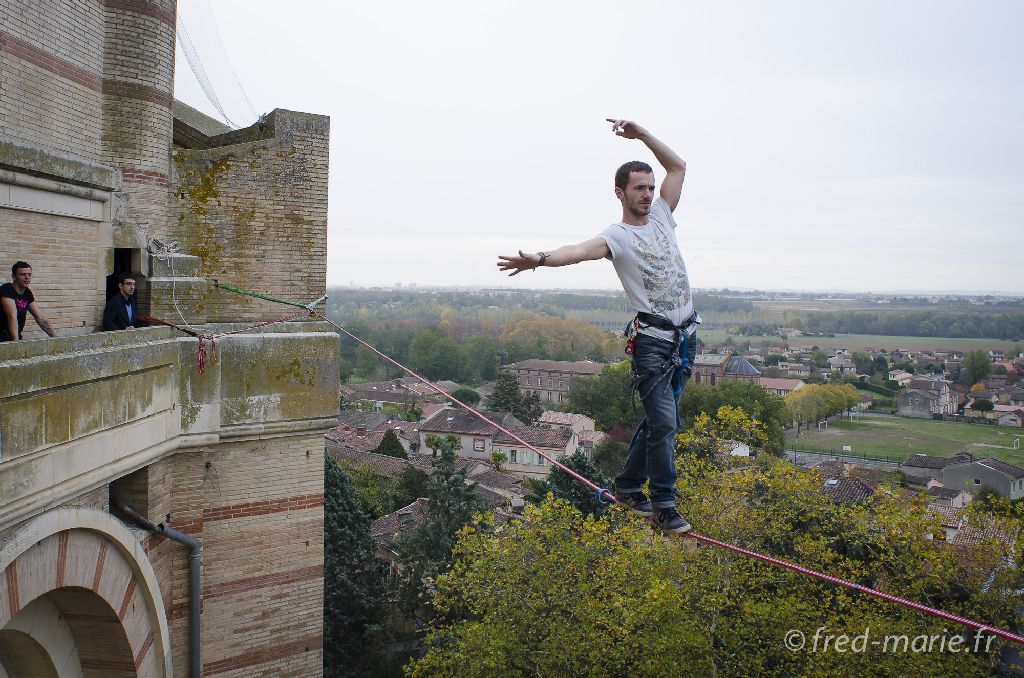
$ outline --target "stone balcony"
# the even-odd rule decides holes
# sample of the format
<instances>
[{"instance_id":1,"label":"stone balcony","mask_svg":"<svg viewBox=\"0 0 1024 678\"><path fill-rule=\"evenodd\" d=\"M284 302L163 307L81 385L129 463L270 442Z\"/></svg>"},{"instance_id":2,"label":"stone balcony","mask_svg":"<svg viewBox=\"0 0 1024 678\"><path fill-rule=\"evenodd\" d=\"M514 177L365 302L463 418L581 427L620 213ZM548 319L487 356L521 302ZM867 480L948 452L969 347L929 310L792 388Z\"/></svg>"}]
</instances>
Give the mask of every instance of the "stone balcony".
<instances>
[{"instance_id":1,"label":"stone balcony","mask_svg":"<svg viewBox=\"0 0 1024 678\"><path fill-rule=\"evenodd\" d=\"M326 429L336 422L339 399L338 365L340 340L326 323L297 321L221 338L201 375L195 365L199 340L163 327L0 344L0 525L11 525L134 471L180 449L213 445L225 439L239 439ZM201 325L204 332L223 332L242 328L238 325Z\"/></svg>"}]
</instances>

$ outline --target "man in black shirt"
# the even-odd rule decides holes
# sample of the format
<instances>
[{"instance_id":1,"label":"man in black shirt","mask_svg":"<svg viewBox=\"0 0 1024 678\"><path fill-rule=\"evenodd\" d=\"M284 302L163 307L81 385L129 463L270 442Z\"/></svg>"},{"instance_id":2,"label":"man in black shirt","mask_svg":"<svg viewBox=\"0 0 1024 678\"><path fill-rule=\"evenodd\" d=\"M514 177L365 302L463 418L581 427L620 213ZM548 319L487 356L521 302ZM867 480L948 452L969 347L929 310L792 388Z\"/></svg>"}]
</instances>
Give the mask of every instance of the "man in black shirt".
<instances>
[{"instance_id":1,"label":"man in black shirt","mask_svg":"<svg viewBox=\"0 0 1024 678\"><path fill-rule=\"evenodd\" d=\"M103 331L133 329L136 325L134 318L136 309L134 304L135 280L131 274L119 274L118 279L119 292L110 297L107 301L103 317Z\"/></svg>"},{"instance_id":2,"label":"man in black shirt","mask_svg":"<svg viewBox=\"0 0 1024 678\"><path fill-rule=\"evenodd\" d=\"M4 283L0 288L0 342L22 339L22 334L26 320L27 313L31 313L42 330L52 338L56 335L48 320L39 308L30 289L32 274L32 268L27 262L19 261L12 266L12 283Z\"/></svg>"}]
</instances>

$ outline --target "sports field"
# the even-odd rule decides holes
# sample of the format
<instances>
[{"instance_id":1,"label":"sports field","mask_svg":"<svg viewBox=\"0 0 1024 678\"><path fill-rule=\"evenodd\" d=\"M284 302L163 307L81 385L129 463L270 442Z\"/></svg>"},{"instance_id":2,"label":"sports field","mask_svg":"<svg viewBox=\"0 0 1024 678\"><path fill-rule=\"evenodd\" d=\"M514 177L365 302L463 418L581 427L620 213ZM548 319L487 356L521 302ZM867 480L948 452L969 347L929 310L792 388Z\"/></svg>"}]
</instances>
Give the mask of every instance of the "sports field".
<instances>
[{"instance_id":1,"label":"sports field","mask_svg":"<svg viewBox=\"0 0 1024 678\"><path fill-rule=\"evenodd\" d=\"M970 452L977 458L989 456L1024 467L1024 429L920 419L862 417L854 421L847 420L830 422L827 429L801 433L799 437L787 438L787 447L795 449L841 452L844 445L850 445L854 456L880 457L902 462L909 453L922 453L940 456L950 456L960 451ZM1018 436L1021 440L1021 448L1013 450L1013 442Z\"/></svg>"}]
</instances>

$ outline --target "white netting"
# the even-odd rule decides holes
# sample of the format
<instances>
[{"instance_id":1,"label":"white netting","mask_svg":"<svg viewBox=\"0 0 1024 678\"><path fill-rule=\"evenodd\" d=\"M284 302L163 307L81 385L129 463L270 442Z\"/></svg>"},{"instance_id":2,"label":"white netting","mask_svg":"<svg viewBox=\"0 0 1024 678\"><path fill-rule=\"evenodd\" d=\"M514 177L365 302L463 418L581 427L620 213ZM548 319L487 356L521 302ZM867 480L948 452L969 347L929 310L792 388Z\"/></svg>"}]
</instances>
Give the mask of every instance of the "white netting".
<instances>
[{"instance_id":1,"label":"white netting","mask_svg":"<svg viewBox=\"0 0 1024 678\"><path fill-rule=\"evenodd\" d=\"M258 116L241 85L223 46L209 0L178 0L175 87L175 98L235 129L249 126L258 120Z\"/></svg>"}]
</instances>

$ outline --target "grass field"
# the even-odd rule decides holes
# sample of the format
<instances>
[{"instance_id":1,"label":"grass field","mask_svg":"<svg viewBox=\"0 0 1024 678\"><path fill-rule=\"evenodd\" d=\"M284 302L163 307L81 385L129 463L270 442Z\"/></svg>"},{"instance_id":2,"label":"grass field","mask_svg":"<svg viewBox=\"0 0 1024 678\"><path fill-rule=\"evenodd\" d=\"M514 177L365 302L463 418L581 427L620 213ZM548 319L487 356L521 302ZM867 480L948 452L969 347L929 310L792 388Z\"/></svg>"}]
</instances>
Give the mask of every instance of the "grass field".
<instances>
[{"instance_id":1,"label":"grass field","mask_svg":"<svg viewBox=\"0 0 1024 678\"><path fill-rule=\"evenodd\" d=\"M787 446L796 449L841 452L844 445L850 445L854 456L880 457L902 462L909 453L922 453L948 457L960 451L970 452L977 458L989 456L1024 467L1024 433L1023 429L920 419L863 417L855 421L846 420L830 422L828 428L821 431L813 430L787 440ZM1014 437L1022 437L1022 449L1012 449Z\"/></svg>"},{"instance_id":2,"label":"grass field","mask_svg":"<svg viewBox=\"0 0 1024 678\"><path fill-rule=\"evenodd\" d=\"M878 349L894 350L899 348L915 350L929 349L943 351L957 350L966 351L977 349L1011 351L1015 348L1021 348L1024 343L993 339L967 339L935 337L889 336L871 335L838 334L832 337L792 337L787 342L790 347L809 347L813 346L843 348L854 350L862 350L867 347ZM760 337L728 334L725 330L713 329L698 329L698 334L702 341L713 344L721 343L728 337L732 337L734 341L748 341L755 344L768 345L783 341L778 337Z\"/></svg>"}]
</instances>

